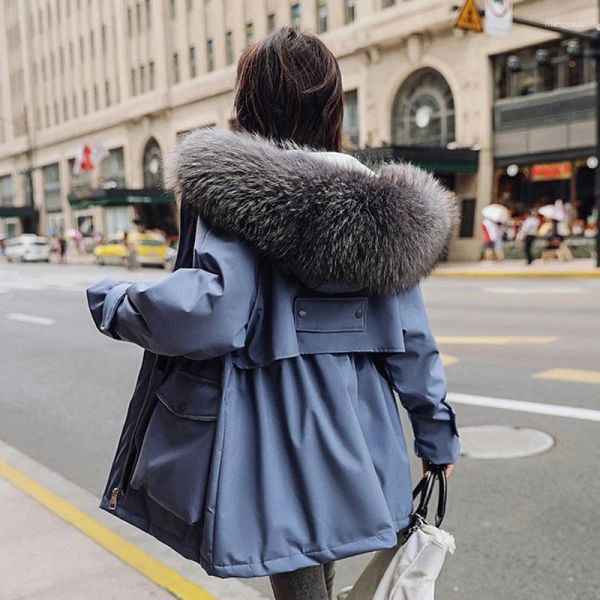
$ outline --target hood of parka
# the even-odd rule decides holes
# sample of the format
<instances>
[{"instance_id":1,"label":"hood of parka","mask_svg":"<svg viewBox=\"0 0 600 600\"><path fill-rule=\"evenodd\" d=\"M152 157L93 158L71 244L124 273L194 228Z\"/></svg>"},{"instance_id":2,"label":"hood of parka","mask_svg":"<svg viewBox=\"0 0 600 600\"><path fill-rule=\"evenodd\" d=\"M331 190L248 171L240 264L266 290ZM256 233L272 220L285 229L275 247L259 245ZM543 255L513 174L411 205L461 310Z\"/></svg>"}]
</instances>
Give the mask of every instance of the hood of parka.
<instances>
[{"instance_id":1,"label":"hood of parka","mask_svg":"<svg viewBox=\"0 0 600 600\"><path fill-rule=\"evenodd\" d=\"M352 157L337 153L312 151L292 144L278 144L256 135L220 129L205 129L189 134L177 147L173 157L175 182L184 202L192 206L207 225L215 230L237 236L252 247L287 266L312 287L335 291L364 290L371 295L398 293L413 286L430 273L447 249L457 217L457 210L452 195L429 173L409 163L387 164L374 173Z\"/></svg>"}]
</instances>

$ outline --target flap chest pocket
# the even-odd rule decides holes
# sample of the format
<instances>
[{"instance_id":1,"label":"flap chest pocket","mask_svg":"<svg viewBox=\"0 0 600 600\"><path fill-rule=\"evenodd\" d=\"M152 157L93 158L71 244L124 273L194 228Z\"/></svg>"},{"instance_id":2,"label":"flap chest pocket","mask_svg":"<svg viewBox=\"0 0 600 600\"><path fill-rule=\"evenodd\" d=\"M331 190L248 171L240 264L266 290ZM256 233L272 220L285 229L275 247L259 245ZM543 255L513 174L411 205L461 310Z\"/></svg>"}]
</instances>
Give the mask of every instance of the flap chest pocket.
<instances>
[{"instance_id":1,"label":"flap chest pocket","mask_svg":"<svg viewBox=\"0 0 600 600\"><path fill-rule=\"evenodd\" d=\"M366 324L368 297L343 297L316 298L296 298L294 304L295 330L303 332L326 332L330 333L343 332L357 332L366 330Z\"/></svg>"}]
</instances>

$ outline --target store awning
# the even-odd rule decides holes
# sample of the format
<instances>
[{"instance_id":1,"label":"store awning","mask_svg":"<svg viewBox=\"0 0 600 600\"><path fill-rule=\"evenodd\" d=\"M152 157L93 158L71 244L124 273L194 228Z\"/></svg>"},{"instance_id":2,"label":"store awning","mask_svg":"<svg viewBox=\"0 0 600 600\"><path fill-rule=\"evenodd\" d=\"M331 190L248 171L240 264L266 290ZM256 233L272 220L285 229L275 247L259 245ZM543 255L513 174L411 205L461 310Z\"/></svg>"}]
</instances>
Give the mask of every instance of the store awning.
<instances>
[{"instance_id":1,"label":"store awning","mask_svg":"<svg viewBox=\"0 0 600 600\"><path fill-rule=\"evenodd\" d=\"M385 162L410 162L429 171L439 174L474 173L478 172L478 150L462 148L451 149L435 147L409 146L385 146L374 148L366 148L355 151L354 155L362 162L374 164Z\"/></svg>"},{"instance_id":2,"label":"store awning","mask_svg":"<svg viewBox=\"0 0 600 600\"><path fill-rule=\"evenodd\" d=\"M0 206L0 218L13 218L34 217L38 213L37 209L32 207L14 206Z\"/></svg>"},{"instance_id":3,"label":"store awning","mask_svg":"<svg viewBox=\"0 0 600 600\"><path fill-rule=\"evenodd\" d=\"M143 189L121 188L114 188L110 189L94 189L81 192L68 194L68 198L71 208L75 210L88 208L94 206L125 206L135 204L169 204L175 202L175 197L174 193L168 190L160 189Z\"/></svg>"}]
</instances>

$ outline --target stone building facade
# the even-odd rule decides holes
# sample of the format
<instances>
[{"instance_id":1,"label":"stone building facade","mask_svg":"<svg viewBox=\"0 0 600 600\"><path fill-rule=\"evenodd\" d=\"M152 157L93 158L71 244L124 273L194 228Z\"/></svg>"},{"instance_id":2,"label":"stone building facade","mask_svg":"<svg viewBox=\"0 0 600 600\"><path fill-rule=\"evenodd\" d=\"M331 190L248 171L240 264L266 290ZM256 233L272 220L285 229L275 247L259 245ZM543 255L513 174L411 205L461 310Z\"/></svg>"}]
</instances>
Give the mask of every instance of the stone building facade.
<instances>
[{"instance_id":1,"label":"stone building facade","mask_svg":"<svg viewBox=\"0 0 600 600\"><path fill-rule=\"evenodd\" d=\"M463 222L452 244L451 259L477 258L480 246L479 215L482 207L496 199L503 170L512 156L544 153L578 147L582 158L593 143L586 114L566 116L569 135L542 131L557 123L539 121L537 134L527 133L527 119L510 130L496 132L498 111L524 100L498 97L500 78L496 56L508 55L521 48L545 44L557 38L554 33L515 26L508 37L494 37L454 30L454 0L69 0L0 0L0 56L8 57L0 63L0 232L7 236L33 229L51 235L71 229L108 234L140 220L150 227L174 228L174 204L164 182L168 169L168 156L179 136L200 126L230 126L236 58L244 46L276 27L289 24L317 32L339 59L346 97L345 142L365 160L409 159L431 169L461 197ZM585 30L598 21L596 2L588 0L515 1L515 14ZM555 89L532 88L526 108L534 115ZM90 159L96 168L73 174L82 158ZM579 82L591 89L589 80Z\"/></svg>"}]
</instances>

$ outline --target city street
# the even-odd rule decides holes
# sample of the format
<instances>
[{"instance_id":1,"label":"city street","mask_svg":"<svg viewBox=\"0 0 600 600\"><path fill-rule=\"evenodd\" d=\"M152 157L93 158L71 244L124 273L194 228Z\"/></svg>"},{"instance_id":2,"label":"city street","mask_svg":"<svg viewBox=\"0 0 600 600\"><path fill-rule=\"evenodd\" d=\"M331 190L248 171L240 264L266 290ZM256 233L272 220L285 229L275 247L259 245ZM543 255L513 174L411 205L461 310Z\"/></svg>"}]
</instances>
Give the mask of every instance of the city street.
<instances>
[{"instance_id":1,"label":"city street","mask_svg":"<svg viewBox=\"0 0 600 600\"><path fill-rule=\"evenodd\" d=\"M437 589L440 600L600 600L600 538L597 534L600 446L600 279L449 279L432 277L423 286L431 321L446 363L449 387L461 428L484 425L498 425L539 430L552 437L554 444L549 450L529 457L485 459L463 456L449 487L449 505L444 527L456 536L457 551L448 558ZM19 265L0 264L0 439L91 493L99 495L105 481L142 353L132 345L115 342L97 333L88 312L84 292L87 285L106 276L131 279L132 274L123 269L91 266ZM351 583L368 559L366 555L338 562L336 590ZM163 270L146 269L132 273L135 278L159 278L168 274ZM244 581L272 598L266 578ZM523 401L536 406L501 403L498 399ZM408 425L404 429L410 447L411 432ZM414 479L419 476L415 459Z\"/></svg>"}]
</instances>

